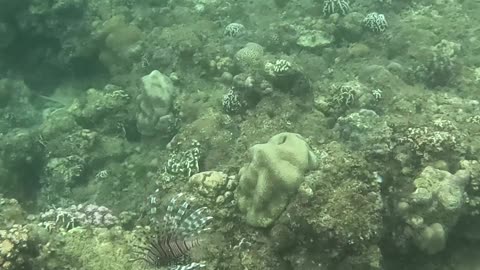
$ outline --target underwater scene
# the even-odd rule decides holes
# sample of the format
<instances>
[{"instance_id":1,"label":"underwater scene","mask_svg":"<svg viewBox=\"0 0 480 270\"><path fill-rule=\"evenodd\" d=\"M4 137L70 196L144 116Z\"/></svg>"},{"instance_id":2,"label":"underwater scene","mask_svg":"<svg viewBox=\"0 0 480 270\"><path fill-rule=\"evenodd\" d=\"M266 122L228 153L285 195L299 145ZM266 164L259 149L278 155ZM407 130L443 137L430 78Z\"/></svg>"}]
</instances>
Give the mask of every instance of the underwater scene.
<instances>
[{"instance_id":1,"label":"underwater scene","mask_svg":"<svg viewBox=\"0 0 480 270\"><path fill-rule=\"evenodd\" d=\"M408 270L480 270L480 0L0 0L0 270Z\"/></svg>"}]
</instances>

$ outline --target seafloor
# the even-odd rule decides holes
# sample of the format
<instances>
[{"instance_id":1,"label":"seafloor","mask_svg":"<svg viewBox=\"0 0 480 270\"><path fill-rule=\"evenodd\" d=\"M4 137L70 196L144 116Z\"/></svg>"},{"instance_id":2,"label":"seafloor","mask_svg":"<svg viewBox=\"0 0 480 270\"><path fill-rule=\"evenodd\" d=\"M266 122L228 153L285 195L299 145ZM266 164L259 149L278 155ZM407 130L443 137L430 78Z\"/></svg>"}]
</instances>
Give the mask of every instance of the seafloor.
<instances>
[{"instance_id":1,"label":"seafloor","mask_svg":"<svg viewBox=\"0 0 480 270\"><path fill-rule=\"evenodd\" d=\"M0 270L91 270L152 269L158 262L159 269L306 270L415 270L480 270L480 0L255 0L0 0ZM168 248L178 244L182 258L176 259ZM197 246L190 250L188 240Z\"/></svg>"}]
</instances>

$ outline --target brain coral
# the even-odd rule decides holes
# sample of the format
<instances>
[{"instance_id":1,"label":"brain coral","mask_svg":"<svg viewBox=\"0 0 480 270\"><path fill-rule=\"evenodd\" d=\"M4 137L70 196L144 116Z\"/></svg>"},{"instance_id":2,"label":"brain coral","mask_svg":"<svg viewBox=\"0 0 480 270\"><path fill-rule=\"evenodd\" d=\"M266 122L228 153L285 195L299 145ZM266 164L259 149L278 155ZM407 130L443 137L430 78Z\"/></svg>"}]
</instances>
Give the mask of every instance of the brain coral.
<instances>
[{"instance_id":1,"label":"brain coral","mask_svg":"<svg viewBox=\"0 0 480 270\"><path fill-rule=\"evenodd\" d=\"M244 70L248 70L258 65L262 64L263 57L264 53L264 50L262 46L256 43L249 42L241 49L235 54L235 58L237 62L238 65Z\"/></svg>"}]
</instances>

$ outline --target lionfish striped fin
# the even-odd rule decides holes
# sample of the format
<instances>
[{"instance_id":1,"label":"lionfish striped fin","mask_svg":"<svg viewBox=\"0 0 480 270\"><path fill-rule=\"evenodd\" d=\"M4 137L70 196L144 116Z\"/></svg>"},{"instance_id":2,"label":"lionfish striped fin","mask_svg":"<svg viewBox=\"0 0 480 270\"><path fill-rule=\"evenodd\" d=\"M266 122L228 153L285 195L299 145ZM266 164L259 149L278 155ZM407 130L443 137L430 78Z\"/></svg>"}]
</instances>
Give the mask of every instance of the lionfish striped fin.
<instances>
[{"instance_id":1,"label":"lionfish striped fin","mask_svg":"<svg viewBox=\"0 0 480 270\"><path fill-rule=\"evenodd\" d=\"M164 227L159 227L149 236L142 240L140 245L134 245L135 250L133 252L136 258L129 261L136 262L140 262L149 267L168 267L167 269L182 270L192 270L204 267L204 263L193 263L186 265L182 265L182 261L187 260L192 249L197 246L200 246L202 241L197 237L199 233L204 231L207 223L212 217L206 215L205 212L208 208L204 207L189 211L189 203L185 200L179 198L185 195L181 193L172 197L168 203L165 215L163 219L164 223ZM169 267L176 265L177 269Z\"/></svg>"},{"instance_id":2,"label":"lionfish striped fin","mask_svg":"<svg viewBox=\"0 0 480 270\"><path fill-rule=\"evenodd\" d=\"M203 212L208 208L204 207L203 207L196 210L186 217L180 224L179 229L180 233L184 236L194 236L208 229L209 228L204 228L205 224L211 219L214 217L208 216L202 216Z\"/></svg>"},{"instance_id":3,"label":"lionfish striped fin","mask_svg":"<svg viewBox=\"0 0 480 270\"><path fill-rule=\"evenodd\" d=\"M167 231L172 232L176 230L179 226L179 224L183 218L189 206L188 202L186 201L182 203L180 207L177 208L177 202L180 197L184 195L185 194L181 193L172 198L169 203L167 207L167 211L164 217L164 224L167 230ZM175 209L177 209L177 212L175 213Z\"/></svg>"},{"instance_id":4,"label":"lionfish striped fin","mask_svg":"<svg viewBox=\"0 0 480 270\"><path fill-rule=\"evenodd\" d=\"M189 206L189 204L186 200L178 209L178 210L174 218L175 229L179 228L181 222Z\"/></svg>"},{"instance_id":5,"label":"lionfish striped fin","mask_svg":"<svg viewBox=\"0 0 480 270\"><path fill-rule=\"evenodd\" d=\"M202 263L193 262L187 265L176 265L169 268L169 270L192 270L202 268L206 266L206 265Z\"/></svg>"},{"instance_id":6,"label":"lionfish striped fin","mask_svg":"<svg viewBox=\"0 0 480 270\"><path fill-rule=\"evenodd\" d=\"M142 263L144 268L148 266L153 267L160 267L161 265L161 261L156 258L159 258L155 255L157 251L155 248L150 245L140 246L142 245L134 245L135 250L133 252L135 258L129 260L129 262L140 262Z\"/></svg>"},{"instance_id":7,"label":"lionfish striped fin","mask_svg":"<svg viewBox=\"0 0 480 270\"><path fill-rule=\"evenodd\" d=\"M179 193L179 194L173 197L170 201L167 207L166 213L164 216L164 223L168 225L173 223L174 217L174 211L176 208L176 203L178 199L182 196L183 196L183 193Z\"/></svg>"},{"instance_id":8,"label":"lionfish striped fin","mask_svg":"<svg viewBox=\"0 0 480 270\"><path fill-rule=\"evenodd\" d=\"M198 239L184 240L186 239L178 239L173 236L162 237L153 237L146 241L143 246L137 245L134 247L138 249L133 252L138 256L133 261L141 261L151 266L156 267L162 266L176 260L188 255L191 249L201 244Z\"/></svg>"}]
</instances>

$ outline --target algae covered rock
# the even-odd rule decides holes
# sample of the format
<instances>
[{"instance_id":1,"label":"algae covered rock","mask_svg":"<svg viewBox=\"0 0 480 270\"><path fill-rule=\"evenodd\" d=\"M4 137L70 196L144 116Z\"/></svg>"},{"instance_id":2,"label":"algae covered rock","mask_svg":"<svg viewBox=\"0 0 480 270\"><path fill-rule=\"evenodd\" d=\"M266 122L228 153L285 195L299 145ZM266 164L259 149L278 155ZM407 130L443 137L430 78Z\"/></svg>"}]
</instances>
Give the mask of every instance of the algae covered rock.
<instances>
[{"instance_id":1,"label":"algae covered rock","mask_svg":"<svg viewBox=\"0 0 480 270\"><path fill-rule=\"evenodd\" d=\"M62 234L62 239L65 244L56 257L61 259L68 260L68 264L73 268L88 269L138 269L129 262L131 258L128 248L129 243L136 243L134 233L121 230L119 226L110 229L102 228L87 229L79 227L71 230L67 233Z\"/></svg>"},{"instance_id":2,"label":"algae covered rock","mask_svg":"<svg viewBox=\"0 0 480 270\"><path fill-rule=\"evenodd\" d=\"M210 209L213 210L223 213L220 215L229 214L225 211L226 205L232 205L231 203L234 198L233 193L237 185L237 182L234 175L230 176L224 172L216 171L207 171L203 172L200 172L193 175L189 178L189 185L195 193L197 198L202 198L207 200L210 205Z\"/></svg>"},{"instance_id":3,"label":"algae covered rock","mask_svg":"<svg viewBox=\"0 0 480 270\"><path fill-rule=\"evenodd\" d=\"M304 179L304 174L308 171L314 169L317 165L316 157L303 137L295 133L281 133L272 137L267 143L255 145L249 149L250 159L250 163L241 168L239 172L239 184L236 194L240 211L245 214L247 223L253 226L260 227L268 227L281 215L288 203L290 198L297 190Z\"/></svg>"},{"instance_id":4,"label":"algae covered rock","mask_svg":"<svg viewBox=\"0 0 480 270\"><path fill-rule=\"evenodd\" d=\"M21 80L6 78L0 78L0 115L3 115L0 119L0 131L5 132L10 129L20 127L30 127L38 123L41 119L41 113L35 109L31 102L32 98L32 92L25 82Z\"/></svg>"},{"instance_id":5,"label":"algae covered rock","mask_svg":"<svg viewBox=\"0 0 480 270\"><path fill-rule=\"evenodd\" d=\"M70 106L69 111L77 118L79 123L91 123L100 122L106 118L113 118L119 112L124 111L128 104L130 99L129 95L124 90L112 85L107 85L103 91L91 88L86 91L86 96L84 100L80 101L77 100Z\"/></svg>"},{"instance_id":6,"label":"algae covered rock","mask_svg":"<svg viewBox=\"0 0 480 270\"><path fill-rule=\"evenodd\" d=\"M459 171L455 176L446 171L436 169L429 166L424 169L417 179L415 179L414 184L417 189L411 196L412 201L423 203L424 201L418 198L422 190L431 198L435 200L439 203L438 207L447 211L458 212L464 204L464 188L467 182L462 175L463 171Z\"/></svg>"},{"instance_id":7,"label":"algae covered rock","mask_svg":"<svg viewBox=\"0 0 480 270\"><path fill-rule=\"evenodd\" d=\"M173 100L177 91L169 77L154 69L150 74L142 77L143 86L142 93L137 98L139 109L137 113L137 128L140 133L145 136L151 136L160 133L164 133L168 130L173 118L171 111L173 104Z\"/></svg>"},{"instance_id":8,"label":"algae covered rock","mask_svg":"<svg viewBox=\"0 0 480 270\"><path fill-rule=\"evenodd\" d=\"M106 66L112 74L122 72L125 68L129 67L133 60L138 58L142 50L141 42L143 37L142 31L136 26L130 22L128 22L124 15L115 15L103 23L97 30L95 34L98 38L104 40L104 44L99 54L99 61Z\"/></svg>"},{"instance_id":9,"label":"algae covered rock","mask_svg":"<svg viewBox=\"0 0 480 270\"><path fill-rule=\"evenodd\" d=\"M325 47L329 45L333 42L333 37L330 35L322 31L318 30L311 30L309 31L304 31L299 37L297 41L297 45L298 45L305 48L321 48Z\"/></svg>"},{"instance_id":10,"label":"algae covered rock","mask_svg":"<svg viewBox=\"0 0 480 270\"><path fill-rule=\"evenodd\" d=\"M371 110L361 109L360 111L352 113L346 116L338 118L335 128L339 133L340 136L345 143L355 150L359 149L372 154L387 154L391 149L391 144L390 139L393 133L392 129L387 124L377 113Z\"/></svg>"},{"instance_id":11,"label":"algae covered rock","mask_svg":"<svg viewBox=\"0 0 480 270\"><path fill-rule=\"evenodd\" d=\"M214 171L205 171L207 172L202 172L192 175L189 180L189 184L193 186L198 192L207 197L215 197L219 195L224 189L225 191L228 181L228 175L222 172Z\"/></svg>"},{"instance_id":12,"label":"algae covered rock","mask_svg":"<svg viewBox=\"0 0 480 270\"><path fill-rule=\"evenodd\" d=\"M408 196L405 200L399 203L398 209L402 214L405 221L408 225L408 230L415 243L420 249L429 254L434 254L444 249L448 234L457 223L466 206L465 187L470 180L470 173L466 170L459 170L455 174L428 166L420 174L414 181L415 191Z\"/></svg>"},{"instance_id":13,"label":"algae covered rock","mask_svg":"<svg viewBox=\"0 0 480 270\"><path fill-rule=\"evenodd\" d=\"M417 237L416 240L417 246L429 254L434 254L441 251L445 248L447 236L444 228L440 223L435 223L431 225L426 227L425 227Z\"/></svg>"},{"instance_id":14,"label":"algae covered rock","mask_svg":"<svg viewBox=\"0 0 480 270\"><path fill-rule=\"evenodd\" d=\"M26 226L15 224L8 228L0 228L0 269L5 270L24 269L28 269L30 265L28 252L25 251L33 248L31 245L32 240L29 234L29 230Z\"/></svg>"}]
</instances>

